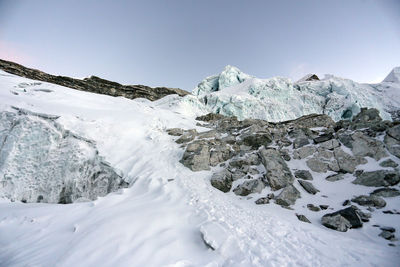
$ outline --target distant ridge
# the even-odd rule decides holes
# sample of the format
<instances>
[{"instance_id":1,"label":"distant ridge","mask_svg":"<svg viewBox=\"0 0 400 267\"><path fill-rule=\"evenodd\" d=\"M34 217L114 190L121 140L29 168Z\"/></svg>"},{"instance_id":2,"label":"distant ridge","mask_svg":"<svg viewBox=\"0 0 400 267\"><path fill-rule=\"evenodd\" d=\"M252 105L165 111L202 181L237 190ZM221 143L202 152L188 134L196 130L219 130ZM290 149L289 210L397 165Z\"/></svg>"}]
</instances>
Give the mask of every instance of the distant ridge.
<instances>
[{"instance_id":1,"label":"distant ridge","mask_svg":"<svg viewBox=\"0 0 400 267\"><path fill-rule=\"evenodd\" d=\"M173 94L177 94L180 96L184 96L190 94L189 92L177 88L157 87L153 88L145 85L123 85L94 76L82 79L77 79L64 76L60 76L48 74L39 70L28 68L19 64L12 62L0 59L0 69L6 72L19 76L51 83L79 90L84 91L113 96L122 96L130 99L141 98L145 98L152 101L157 100L165 96Z\"/></svg>"}]
</instances>

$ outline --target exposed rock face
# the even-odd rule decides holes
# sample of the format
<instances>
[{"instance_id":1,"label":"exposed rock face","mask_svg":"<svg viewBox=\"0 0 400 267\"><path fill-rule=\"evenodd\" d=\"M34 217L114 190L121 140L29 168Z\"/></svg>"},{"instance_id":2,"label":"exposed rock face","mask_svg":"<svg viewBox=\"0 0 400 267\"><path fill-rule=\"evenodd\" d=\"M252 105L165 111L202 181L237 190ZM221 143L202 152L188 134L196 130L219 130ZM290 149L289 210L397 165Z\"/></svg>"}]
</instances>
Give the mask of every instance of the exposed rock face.
<instances>
[{"instance_id":1,"label":"exposed rock face","mask_svg":"<svg viewBox=\"0 0 400 267\"><path fill-rule=\"evenodd\" d=\"M5 197L15 201L57 203L67 204L76 201L93 200L100 196L104 196L109 193L128 186L121 176L116 173L113 168L100 157L94 143L64 129L61 125L54 121L56 117L48 115L39 114L20 109L19 114L8 112L0 112L0 197Z\"/></svg>"},{"instance_id":2,"label":"exposed rock face","mask_svg":"<svg viewBox=\"0 0 400 267\"><path fill-rule=\"evenodd\" d=\"M293 183L294 179L291 172L286 163L282 158L277 150L273 149L262 149L259 154L263 164L266 170L267 170L266 177L272 190L278 190L287 186Z\"/></svg>"},{"instance_id":3,"label":"exposed rock face","mask_svg":"<svg viewBox=\"0 0 400 267\"><path fill-rule=\"evenodd\" d=\"M321 191L320 197L335 197L328 191L324 193L321 184L343 180L334 186L347 185L351 182L364 186L387 187L399 184L398 162L392 155L393 147L389 148L388 144L394 144L400 148L400 142L393 137L398 138L397 122L382 121L376 111L365 109L352 121L340 121L336 123L322 115L308 115L295 120L278 123L271 123L259 120L248 120L239 121L234 117L210 114L196 118L204 123L200 125L211 130L199 134L195 131L170 129L169 133L186 149L181 162L193 170L212 170L211 185L223 192L231 192L239 196L257 197L254 202L258 205L271 203L272 198L277 205L290 209L301 196L298 189L300 185L311 197ZM368 222L372 214L386 205L386 201L381 197L397 197L400 193L396 188L380 188L367 195L356 196L349 200L339 199L347 208L323 216L321 221L325 226L343 232L351 228L361 227L364 222ZM304 207L294 207L297 209L306 208L306 212L316 212L323 213L329 206L309 203ZM325 179L318 179L318 189L312 183L314 172L327 173ZM364 207L372 213L363 211L354 206L350 206L352 202ZM264 193L269 190L275 191L280 190L278 196ZM385 168L372 171L370 166L379 165ZM387 210L383 214L398 214L396 210ZM298 215L299 220L310 222L304 215ZM370 161L375 161L370 165L363 165ZM296 177L299 184L294 183Z\"/></svg>"},{"instance_id":4,"label":"exposed rock face","mask_svg":"<svg viewBox=\"0 0 400 267\"><path fill-rule=\"evenodd\" d=\"M358 210L353 207L350 207L345 209L336 212L324 215L321 220L322 224L327 227L338 231L345 232L350 228L357 228L362 227L363 224L360 217L357 212L357 211Z\"/></svg>"},{"instance_id":5,"label":"exposed rock face","mask_svg":"<svg viewBox=\"0 0 400 267\"><path fill-rule=\"evenodd\" d=\"M377 170L379 171L365 172L361 173L353 182L355 184L360 184L360 185L377 187L384 186L392 186L398 184L400 180L400 176L398 172L394 170L393 171L383 170Z\"/></svg>"},{"instance_id":6,"label":"exposed rock face","mask_svg":"<svg viewBox=\"0 0 400 267\"><path fill-rule=\"evenodd\" d=\"M38 70L28 68L18 64L0 59L0 69L12 74L27 78L55 84L79 90L113 96L122 96L130 99L139 98L145 98L153 101L161 98L167 95L176 94L183 96L190 94L189 92L176 88L157 87L153 88L142 85L122 85L118 83L102 79L95 76L81 80L68 77L51 75Z\"/></svg>"}]
</instances>

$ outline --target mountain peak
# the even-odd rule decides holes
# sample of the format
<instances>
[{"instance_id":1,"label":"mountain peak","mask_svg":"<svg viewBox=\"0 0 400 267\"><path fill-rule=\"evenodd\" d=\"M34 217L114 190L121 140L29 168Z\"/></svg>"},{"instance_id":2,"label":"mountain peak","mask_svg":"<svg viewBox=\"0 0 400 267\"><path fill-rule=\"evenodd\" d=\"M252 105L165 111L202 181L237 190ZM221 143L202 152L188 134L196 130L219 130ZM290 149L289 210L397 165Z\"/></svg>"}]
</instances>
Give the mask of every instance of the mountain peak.
<instances>
[{"instance_id":1,"label":"mountain peak","mask_svg":"<svg viewBox=\"0 0 400 267\"><path fill-rule=\"evenodd\" d=\"M387 82L400 83L400 66L396 67L395 66L392 70L386 77L383 81L383 82Z\"/></svg>"}]
</instances>

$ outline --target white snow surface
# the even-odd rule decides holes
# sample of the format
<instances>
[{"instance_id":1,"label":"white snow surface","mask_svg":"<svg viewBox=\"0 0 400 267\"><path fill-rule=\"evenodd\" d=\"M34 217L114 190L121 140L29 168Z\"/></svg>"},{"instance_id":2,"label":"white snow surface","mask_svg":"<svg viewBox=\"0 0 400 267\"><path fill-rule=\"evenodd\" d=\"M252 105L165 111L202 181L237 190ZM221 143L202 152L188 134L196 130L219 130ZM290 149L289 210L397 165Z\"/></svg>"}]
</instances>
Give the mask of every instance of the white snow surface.
<instances>
[{"instance_id":1,"label":"white snow surface","mask_svg":"<svg viewBox=\"0 0 400 267\"><path fill-rule=\"evenodd\" d=\"M0 201L0 266L395 266L400 260L399 246L389 247L386 240L377 237L379 229L371 226L380 222L380 217L373 215L372 220L361 228L342 233L325 228L319 222L323 212L314 213L303 207L308 199L304 192L295 207L309 218L313 224L302 223L298 221L293 211L284 209L272 203L268 205L254 205L254 199L240 199L230 193L225 194L210 186L211 171L193 172L179 163L183 151L164 130L173 127L202 129L196 126L195 116L202 111L202 107L193 108L194 99L189 97L184 104L177 105L179 98L172 96L153 102L142 99L131 100L83 92L51 84L31 80L0 72L0 110L12 111L11 105L33 111L61 116L57 121L65 128L84 137L95 141L100 154L130 182L133 186L90 202L63 205L55 204L10 202L7 198ZM330 197L321 199L335 209L341 208L342 199L334 197L339 194L348 195L364 193L371 189L355 185L341 192L346 179L329 188L320 188ZM387 200L389 208L399 207L400 203L398 198ZM400 230L400 224L397 215L393 215L393 221L389 224ZM241 84L255 85L258 81L250 78ZM201 236L216 249L212 250L205 245ZM286 82L280 79L271 79L270 84ZM234 91L236 86L224 88ZM227 84L236 83L228 79Z\"/></svg>"},{"instance_id":2,"label":"white snow surface","mask_svg":"<svg viewBox=\"0 0 400 267\"><path fill-rule=\"evenodd\" d=\"M248 118L262 119L275 122L289 120L313 113L330 115L336 121L345 118L350 119L358 113L362 107L377 108L382 118L391 120L391 116L388 112L400 109L400 68L395 68L381 84L361 84L351 80L328 75L320 81L306 81L302 79L295 83L286 78L276 77L268 79L261 79L245 74L235 67L228 66L218 75L211 76L205 79L193 90L193 94L197 96L200 103L204 105L205 112L210 112L237 117L241 120ZM386 91L391 91L387 95ZM187 98L183 98L184 103Z\"/></svg>"}]
</instances>

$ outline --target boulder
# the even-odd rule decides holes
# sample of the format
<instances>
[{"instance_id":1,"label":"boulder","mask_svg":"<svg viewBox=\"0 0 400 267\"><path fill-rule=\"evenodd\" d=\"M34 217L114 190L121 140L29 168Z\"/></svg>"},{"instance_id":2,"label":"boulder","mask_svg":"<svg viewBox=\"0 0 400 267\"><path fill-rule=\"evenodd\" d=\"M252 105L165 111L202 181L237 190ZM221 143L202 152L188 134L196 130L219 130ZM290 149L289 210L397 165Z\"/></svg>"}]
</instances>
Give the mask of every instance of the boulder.
<instances>
[{"instance_id":1,"label":"boulder","mask_svg":"<svg viewBox=\"0 0 400 267\"><path fill-rule=\"evenodd\" d=\"M306 161L307 166L312 170L312 171L320 173L324 173L328 171L328 163L325 162L320 160L321 159L314 158L312 158Z\"/></svg>"},{"instance_id":2,"label":"boulder","mask_svg":"<svg viewBox=\"0 0 400 267\"><path fill-rule=\"evenodd\" d=\"M229 192L232 186L232 183L233 181L231 173L225 169L222 170L222 171L214 173L211 178L211 185L216 188L223 192Z\"/></svg>"},{"instance_id":3,"label":"boulder","mask_svg":"<svg viewBox=\"0 0 400 267\"><path fill-rule=\"evenodd\" d=\"M301 197L301 195L299 191L292 185L288 185L288 186L284 188L281 192L275 199L275 203L279 205L287 207L288 206L295 204L296 200Z\"/></svg>"},{"instance_id":4,"label":"boulder","mask_svg":"<svg viewBox=\"0 0 400 267\"><path fill-rule=\"evenodd\" d=\"M370 193L370 195L372 195L380 197L395 197L400 195L400 191L398 189L392 188L379 188Z\"/></svg>"},{"instance_id":5,"label":"boulder","mask_svg":"<svg viewBox=\"0 0 400 267\"><path fill-rule=\"evenodd\" d=\"M287 186L288 185L293 183L294 179L290 170L286 163L282 158L278 150L273 149L270 148L266 149L261 149L259 153L262 162L266 170L266 177L270 186L273 191L278 190Z\"/></svg>"},{"instance_id":6,"label":"boulder","mask_svg":"<svg viewBox=\"0 0 400 267\"><path fill-rule=\"evenodd\" d=\"M400 142L394 138L390 136L387 134L384 138L384 142L388 151L392 154L398 158L400 158Z\"/></svg>"},{"instance_id":7,"label":"boulder","mask_svg":"<svg viewBox=\"0 0 400 267\"><path fill-rule=\"evenodd\" d=\"M333 150L335 148L340 146L340 144L336 139L333 139L320 143L320 148L326 149L329 150Z\"/></svg>"},{"instance_id":8,"label":"boulder","mask_svg":"<svg viewBox=\"0 0 400 267\"><path fill-rule=\"evenodd\" d=\"M363 224L361 219L358 213L357 214L357 209L353 207L349 207L335 212L334 213L326 214L322 217L321 221L323 225L327 227L338 231L345 232L350 228L357 228L362 227Z\"/></svg>"},{"instance_id":9,"label":"boulder","mask_svg":"<svg viewBox=\"0 0 400 267\"><path fill-rule=\"evenodd\" d=\"M325 133L327 134L323 134L313 139L314 143L317 144L325 142L332 139L333 138L333 134L331 133Z\"/></svg>"},{"instance_id":10,"label":"boulder","mask_svg":"<svg viewBox=\"0 0 400 267\"><path fill-rule=\"evenodd\" d=\"M293 158L296 159L303 159L309 156L310 156L316 152L316 148L313 146L305 146L303 147L302 147L293 151Z\"/></svg>"},{"instance_id":11,"label":"boulder","mask_svg":"<svg viewBox=\"0 0 400 267\"><path fill-rule=\"evenodd\" d=\"M296 170L294 173L295 177L299 179L308 180L313 180L313 178L311 174L308 170Z\"/></svg>"},{"instance_id":12,"label":"boulder","mask_svg":"<svg viewBox=\"0 0 400 267\"><path fill-rule=\"evenodd\" d=\"M398 125L397 125L387 130L387 135L388 135L393 138L400 142L400 124Z\"/></svg>"},{"instance_id":13,"label":"boulder","mask_svg":"<svg viewBox=\"0 0 400 267\"><path fill-rule=\"evenodd\" d=\"M257 149L262 146L267 146L272 143L272 138L269 132L262 132L260 133L253 133L246 135L242 137L242 143L245 145L252 147L253 149Z\"/></svg>"},{"instance_id":14,"label":"boulder","mask_svg":"<svg viewBox=\"0 0 400 267\"><path fill-rule=\"evenodd\" d=\"M340 173L338 174L334 174L329 176L325 178L328 181L333 182L344 179L344 175Z\"/></svg>"},{"instance_id":15,"label":"boulder","mask_svg":"<svg viewBox=\"0 0 400 267\"><path fill-rule=\"evenodd\" d=\"M307 208L312 211L317 212L321 210L319 207L312 204L307 204Z\"/></svg>"},{"instance_id":16,"label":"boulder","mask_svg":"<svg viewBox=\"0 0 400 267\"><path fill-rule=\"evenodd\" d=\"M314 195L315 194L318 192L319 192L319 190L315 188L313 184L310 182L302 180L298 180L299 184L309 193Z\"/></svg>"},{"instance_id":17,"label":"boulder","mask_svg":"<svg viewBox=\"0 0 400 267\"><path fill-rule=\"evenodd\" d=\"M253 193L259 193L264 189L266 185L264 183L261 179L254 179L256 180L252 180L246 181L236 187L233 191L236 195L245 196L246 196Z\"/></svg>"},{"instance_id":18,"label":"boulder","mask_svg":"<svg viewBox=\"0 0 400 267\"><path fill-rule=\"evenodd\" d=\"M295 149L300 148L309 144L310 143L308 139L309 138L303 137L300 137L296 138L293 142L293 148Z\"/></svg>"},{"instance_id":19,"label":"boulder","mask_svg":"<svg viewBox=\"0 0 400 267\"><path fill-rule=\"evenodd\" d=\"M263 197L261 198L260 198L255 201L255 204L260 205L265 204L269 204L270 199L267 197Z\"/></svg>"},{"instance_id":20,"label":"boulder","mask_svg":"<svg viewBox=\"0 0 400 267\"><path fill-rule=\"evenodd\" d=\"M378 208L382 208L386 206L386 201L382 198L377 196L371 195L370 196L364 195L360 195L350 200L353 202L358 204L362 206L374 207L380 209Z\"/></svg>"},{"instance_id":21,"label":"boulder","mask_svg":"<svg viewBox=\"0 0 400 267\"><path fill-rule=\"evenodd\" d=\"M353 117L351 124L352 125L352 129L356 129L367 128L371 127L372 125L380 123L382 120L377 109L373 108L361 108L361 110L357 115Z\"/></svg>"},{"instance_id":22,"label":"boulder","mask_svg":"<svg viewBox=\"0 0 400 267\"><path fill-rule=\"evenodd\" d=\"M298 219L299 220L303 222L310 223L311 223L307 217L305 215L299 214L295 213L297 214L295 214Z\"/></svg>"},{"instance_id":23,"label":"boulder","mask_svg":"<svg viewBox=\"0 0 400 267\"><path fill-rule=\"evenodd\" d=\"M398 167L398 164L391 159L389 159L382 161L379 165L382 167L390 167L394 168Z\"/></svg>"},{"instance_id":24,"label":"boulder","mask_svg":"<svg viewBox=\"0 0 400 267\"><path fill-rule=\"evenodd\" d=\"M187 148L186 149L180 162L185 166L194 171L209 170L210 168L210 148L208 144L204 141L203 140L199 140L199 141L188 144Z\"/></svg>"},{"instance_id":25,"label":"boulder","mask_svg":"<svg viewBox=\"0 0 400 267\"><path fill-rule=\"evenodd\" d=\"M373 158L378 161L379 160L384 157L388 156L384 146L382 142L366 135L361 132L357 132L352 135L352 139L354 140L352 143L352 149L351 149L354 155L354 156L365 157L367 156Z\"/></svg>"},{"instance_id":26,"label":"boulder","mask_svg":"<svg viewBox=\"0 0 400 267\"><path fill-rule=\"evenodd\" d=\"M367 160L361 157L354 157L349 154L345 152L340 148L335 148L334 151L334 155L337 162L339 166L340 171L344 172L353 173L358 165L367 163Z\"/></svg>"},{"instance_id":27,"label":"boulder","mask_svg":"<svg viewBox=\"0 0 400 267\"><path fill-rule=\"evenodd\" d=\"M225 143L221 143L223 142L219 143L218 143L212 146L210 150L211 150L210 155L210 159L209 161L211 166L215 166L222 162L223 162L229 159L235 154L234 151L231 150L231 146Z\"/></svg>"},{"instance_id":28,"label":"boulder","mask_svg":"<svg viewBox=\"0 0 400 267\"><path fill-rule=\"evenodd\" d=\"M358 184L366 186L378 187L385 186L392 186L398 184L400 180L400 176L398 172L394 170L378 170L376 171L368 172L364 172L358 175L356 179L351 183L356 184Z\"/></svg>"},{"instance_id":29,"label":"boulder","mask_svg":"<svg viewBox=\"0 0 400 267\"><path fill-rule=\"evenodd\" d=\"M381 237L387 240L391 240L395 239L395 237L394 233L389 231L384 230L378 235Z\"/></svg>"}]
</instances>

